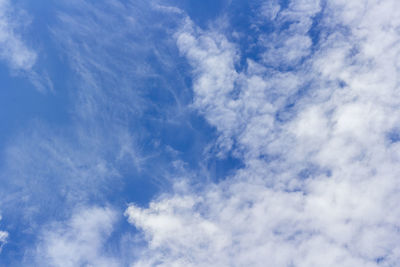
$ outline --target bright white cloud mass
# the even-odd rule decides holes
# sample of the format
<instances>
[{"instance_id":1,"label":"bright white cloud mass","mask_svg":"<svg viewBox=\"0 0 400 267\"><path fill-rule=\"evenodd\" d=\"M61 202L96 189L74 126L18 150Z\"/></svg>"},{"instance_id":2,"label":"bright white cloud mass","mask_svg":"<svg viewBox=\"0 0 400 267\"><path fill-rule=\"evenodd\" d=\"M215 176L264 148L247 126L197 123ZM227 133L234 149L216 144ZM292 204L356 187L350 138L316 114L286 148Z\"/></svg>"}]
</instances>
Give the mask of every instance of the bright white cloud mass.
<instances>
[{"instance_id":1,"label":"bright white cloud mass","mask_svg":"<svg viewBox=\"0 0 400 267\"><path fill-rule=\"evenodd\" d=\"M42 114L24 101L27 120L15 112L13 120L25 122L3 136L0 174L1 188L0 260L11 266L302 266L398 266L400 261L400 38L400 2L396 0L323 0L208 1L184 4L178 1L73 1L54 5L57 13L46 22L48 50L44 55L33 52L15 32L9 2L0 0L0 54L6 65L1 70L20 68L36 75L49 72L36 85L31 75L26 76L39 91L34 91L45 110ZM35 21L36 12L50 7L25 7ZM5 85L9 89L16 84L1 75ZM15 125L1 117L2 128ZM6 95L10 100L19 96ZM35 63L40 71L32 70Z\"/></svg>"},{"instance_id":2,"label":"bright white cloud mass","mask_svg":"<svg viewBox=\"0 0 400 267\"><path fill-rule=\"evenodd\" d=\"M178 48L188 58L194 73L194 104L219 131L221 147L235 151L244 161L245 167L224 181L207 186L199 192L194 192L189 188L178 194L166 195L154 201L145 210L131 205L126 212L130 222L144 231L150 246L136 266L153 266L160 262L167 266L370 266L378 265L393 266L400 261L398 196L399 184L398 143L390 138L399 124L398 77L400 51L399 24L396 20L397 1L360 1L360 6L339 1L326 3L322 11L319 1L294 1L284 10L276 13L276 6L269 7L265 21L271 20L278 25L296 21L279 34L260 34L258 41L262 50L260 61L247 60L247 68L237 72L235 64L240 52L234 44L216 30L202 31L188 20L176 35ZM322 12L321 22L320 44L311 55L312 40L309 35L312 19L318 12ZM283 64L293 70L277 70L275 66Z\"/></svg>"}]
</instances>

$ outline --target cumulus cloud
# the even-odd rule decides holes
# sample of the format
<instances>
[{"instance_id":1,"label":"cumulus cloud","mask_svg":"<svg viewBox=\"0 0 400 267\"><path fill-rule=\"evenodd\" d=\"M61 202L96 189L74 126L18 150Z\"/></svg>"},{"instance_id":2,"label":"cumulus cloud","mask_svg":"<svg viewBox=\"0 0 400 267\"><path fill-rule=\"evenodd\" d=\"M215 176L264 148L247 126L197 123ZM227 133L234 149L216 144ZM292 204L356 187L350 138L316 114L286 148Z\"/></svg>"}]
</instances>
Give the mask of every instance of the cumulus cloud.
<instances>
[{"instance_id":1,"label":"cumulus cloud","mask_svg":"<svg viewBox=\"0 0 400 267\"><path fill-rule=\"evenodd\" d=\"M222 151L232 151L243 160L245 166L228 179L196 190L189 186L172 195L164 195L153 201L147 209L131 205L126 212L129 221L143 231L148 246L135 266L394 266L400 259L399 210L399 142L395 137L399 123L399 98L398 94L400 23L395 14L400 7L398 1L330 1L323 5L317 0L290 1L287 7L265 6L261 12L270 19L286 21L285 28L272 36L260 35L257 44L264 48L257 59L247 59L246 69L239 71L235 65L241 56L238 47L220 32L200 30L188 19L176 35L177 45L192 66L194 78L194 105L220 133L219 145ZM312 30L318 30L318 38L312 43ZM285 67L278 66L281 59Z\"/></svg>"},{"instance_id":2,"label":"cumulus cloud","mask_svg":"<svg viewBox=\"0 0 400 267\"><path fill-rule=\"evenodd\" d=\"M113 225L116 221L116 212L110 208L94 207L86 207L77 210L68 221L54 223L42 232L42 236L36 252L36 266L60 266L64 267L73 266L118 266L118 260L108 255L104 247L108 238L113 230Z\"/></svg>"}]
</instances>

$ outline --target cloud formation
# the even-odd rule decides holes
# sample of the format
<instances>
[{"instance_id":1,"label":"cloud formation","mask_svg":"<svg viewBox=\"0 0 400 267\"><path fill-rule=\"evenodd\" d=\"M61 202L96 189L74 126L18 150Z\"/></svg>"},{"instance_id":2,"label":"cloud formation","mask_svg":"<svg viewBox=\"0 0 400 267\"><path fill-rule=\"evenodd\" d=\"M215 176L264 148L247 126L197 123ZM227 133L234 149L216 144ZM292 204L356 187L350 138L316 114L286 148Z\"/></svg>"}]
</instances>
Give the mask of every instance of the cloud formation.
<instances>
[{"instance_id":1,"label":"cloud formation","mask_svg":"<svg viewBox=\"0 0 400 267\"><path fill-rule=\"evenodd\" d=\"M396 206L399 200L399 148L398 137L399 99L398 95L400 23L395 14L399 7L398 1L334 1L324 2L303 0L289 2L288 6L265 5L261 14L281 29L278 33L260 34L256 44L260 51L257 57L247 59L246 67L242 71L236 67L242 53L226 33L215 30L201 30L188 19L176 35L177 45L192 66L194 78L195 106L220 133L219 146L223 151L232 151L243 160L245 167L229 178L216 184L210 184L199 190L188 186L171 195L166 194L153 201L147 209L131 205L126 211L129 221L144 232L149 247L135 266L392 266L399 262L400 252L398 231L400 215Z\"/></svg>"},{"instance_id":2,"label":"cloud formation","mask_svg":"<svg viewBox=\"0 0 400 267\"><path fill-rule=\"evenodd\" d=\"M82 207L73 214L69 221L54 223L46 230L42 232L42 237L36 252L36 266L58 266L62 267L85 266L119 266L117 259L107 255L104 246L113 229L113 225L116 220L116 212L109 208L93 207Z\"/></svg>"},{"instance_id":3,"label":"cloud formation","mask_svg":"<svg viewBox=\"0 0 400 267\"><path fill-rule=\"evenodd\" d=\"M9 233L5 231L0 231L0 254L3 247L7 242L8 241ZM0 215L0 220L2 219Z\"/></svg>"},{"instance_id":4,"label":"cloud formation","mask_svg":"<svg viewBox=\"0 0 400 267\"><path fill-rule=\"evenodd\" d=\"M399 89L400 35L399 2L394 0L320 1L316 0L268 1L229 1L221 17L206 27L174 5L174 1L104 1L60 1L51 10L55 17L48 27L51 42L62 62L68 88L61 106L67 115L56 123L36 119L16 130L5 144L0 172L0 207L6 222L6 231L0 231L0 249L6 243L14 245L7 253L12 266L21 263L34 266L260 266L394 266L400 261L399 208L400 138ZM0 56L15 72L26 74L33 83L44 84L37 71L37 54L22 40L18 17L8 1L0 0ZM214 159L232 171L211 178L212 167L207 164ZM245 2L246 12L237 12L237 6ZM129 223L121 220L120 211L125 208L125 218ZM149 204L146 199L160 191ZM146 188L153 182L157 190Z\"/></svg>"},{"instance_id":5,"label":"cloud formation","mask_svg":"<svg viewBox=\"0 0 400 267\"><path fill-rule=\"evenodd\" d=\"M8 0L1 0L0 3L0 56L3 60L7 61L11 68L17 70L22 70L27 71L31 69L35 63L37 57L36 53L25 44L19 35L16 31L16 29L19 23L10 4Z\"/></svg>"},{"instance_id":6,"label":"cloud formation","mask_svg":"<svg viewBox=\"0 0 400 267\"><path fill-rule=\"evenodd\" d=\"M2 184L0 191L0 207L9 227L13 244L6 252L11 265L19 264L26 252L38 245L38 237L51 222L59 223L65 234L55 236L61 239L69 235L69 219L76 207L98 205L123 205L133 199L144 201L170 177L170 160L177 157L178 152L168 144L169 140L162 136L165 128L173 133L186 126L189 115L185 113L184 101L188 102L190 91L183 83L171 59L177 52L177 48L169 54L164 51L171 48L169 38L154 44L159 34L165 34L164 24L148 23L156 11L161 21L166 20L165 13L171 12L158 7L153 10L146 1L125 4L114 1L103 1L94 3L90 1L67 1L56 6L57 20L48 27L52 43L47 45L58 48L56 56L64 60L61 75L66 75L64 91L54 91L55 98L50 98L45 101L57 101L53 106L55 119L29 117L29 121L14 131L4 144L5 148L1 153L0 180ZM61 264L63 255L47 257L48 261ZM79 247L81 242L67 242L70 250L75 245ZM143 190L135 188L137 184L150 187ZM72 256L68 254L64 257L68 263ZM40 247L41 253L51 253Z\"/></svg>"},{"instance_id":7,"label":"cloud formation","mask_svg":"<svg viewBox=\"0 0 400 267\"><path fill-rule=\"evenodd\" d=\"M36 68L39 53L27 44L27 34L24 35L26 26L30 24L31 20L28 14L18 6L16 6L8 0L0 0L0 59L6 62L12 74L27 78L36 89L42 93L50 91L53 91L53 84L47 72Z\"/></svg>"}]
</instances>

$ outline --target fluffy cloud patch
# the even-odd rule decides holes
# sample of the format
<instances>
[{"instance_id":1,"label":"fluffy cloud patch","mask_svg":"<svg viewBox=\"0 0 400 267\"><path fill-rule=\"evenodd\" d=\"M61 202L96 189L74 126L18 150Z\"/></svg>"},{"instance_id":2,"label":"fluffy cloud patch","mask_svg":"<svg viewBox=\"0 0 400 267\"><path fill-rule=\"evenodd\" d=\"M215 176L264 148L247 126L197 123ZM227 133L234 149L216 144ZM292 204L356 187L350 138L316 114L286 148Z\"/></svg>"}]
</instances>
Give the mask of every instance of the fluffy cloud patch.
<instances>
[{"instance_id":1,"label":"fluffy cloud patch","mask_svg":"<svg viewBox=\"0 0 400 267\"><path fill-rule=\"evenodd\" d=\"M397 1L382 1L331 1L323 5L317 1L291 1L288 6L265 5L261 13L277 23L286 25L280 32L260 36L257 44L262 48L258 59L247 59L246 68L241 72L235 65L241 56L238 47L221 32L200 30L188 20L176 35L178 46L193 68L194 80L194 105L220 133L219 147L224 151L231 151L243 160L245 167L227 180L196 190L189 186L175 194L162 196L145 209L132 205L126 211L129 221L144 232L148 247L135 265L142 266L394 266L400 259L399 210L396 205L399 201L399 144L397 138L389 138L398 130L399 120L398 79L399 31L400 23L394 16L399 7ZM318 38L312 43L311 33L318 30Z\"/></svg>"},{"instance_id":2,"label":"fluffy cloud patch","mask_svg":"<svg viewBox=\"0 0 400 267\"><path fill-rule=\"evenodd\" d=\"M64 222L56 223L47 230L42 232L42 240L37 249L36 260L37 266L60 266L64 267L73 266L119 266L118 261L107 254L104 249L104 245L107 239L110 235L113 229L113 225L116 220L116 212L109 208L93 207L87 207L76 211L68 221Z\"/></svg>"}]
</instances>

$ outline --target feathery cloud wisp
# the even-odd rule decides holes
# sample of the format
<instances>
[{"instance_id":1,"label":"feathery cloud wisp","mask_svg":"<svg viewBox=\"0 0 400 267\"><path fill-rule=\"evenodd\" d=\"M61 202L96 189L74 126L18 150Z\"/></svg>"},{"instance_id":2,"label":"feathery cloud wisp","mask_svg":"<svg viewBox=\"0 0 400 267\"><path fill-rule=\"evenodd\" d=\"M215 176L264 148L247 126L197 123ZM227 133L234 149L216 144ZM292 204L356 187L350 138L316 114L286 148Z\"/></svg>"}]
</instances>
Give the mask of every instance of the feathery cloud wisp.
<instances>
[{"instance_id":1,"label":"feathery cloud wisp","mask_svg":"<svg viewBox=\"0 0 400 267\"><path fill-rule=\"evenodd\" d=\"M0 57L8 62L8 63L12 69L20 70L24 70L26 71L30 70L35 63L37 57L36 53L26 46L19 35L15 31L16 25L15 21L10 20L14 17L9 14L13 12L8 0L1 0L0 3Z\"/></svg>"}]
</instances>

